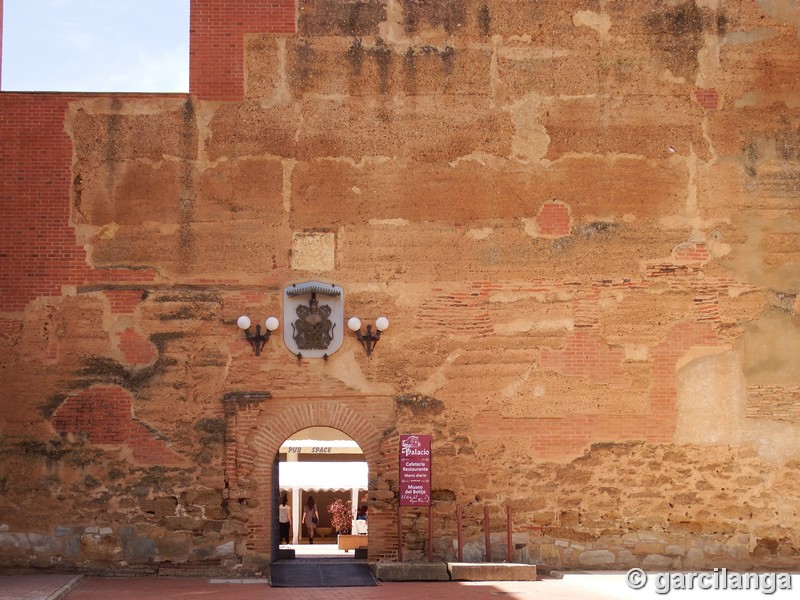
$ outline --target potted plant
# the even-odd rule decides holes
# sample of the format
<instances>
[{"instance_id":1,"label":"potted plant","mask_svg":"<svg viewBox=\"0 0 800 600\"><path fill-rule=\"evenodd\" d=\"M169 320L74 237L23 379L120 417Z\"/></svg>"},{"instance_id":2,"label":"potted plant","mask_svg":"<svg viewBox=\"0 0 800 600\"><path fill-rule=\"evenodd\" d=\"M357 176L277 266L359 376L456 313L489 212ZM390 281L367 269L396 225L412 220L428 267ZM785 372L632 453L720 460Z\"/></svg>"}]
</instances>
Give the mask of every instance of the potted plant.
<instances>
[{"instance_id":1,"label":"potted plant","mask_svg":"<svg viewBox=\"0 0 800 600\"><path fill-rule=\"evenodd\" d=\"M352 523L355 515L351 499L345 501L337 499L328 506L328 510L331 515L331 521L332 527L338 532L338 549L347 551L361 547L366 545L366 536L352 535ZM367 496L366 493L362 500L363 505L367 503Z\"/></svg>"},{"instance_id":2,"label":"potted plant","mask_svg":"<svg viewBox=\"0 0 800 600\"><path fill-rule=\"evenodd\" d=\"M337 498L333 503L328 506L328 510L331 515L331 523L333 528L341 535L346 535L351 533L352 527L352 521L354 517L352 504L352 500L343 501Z\"/></svg>"}]
</instances>

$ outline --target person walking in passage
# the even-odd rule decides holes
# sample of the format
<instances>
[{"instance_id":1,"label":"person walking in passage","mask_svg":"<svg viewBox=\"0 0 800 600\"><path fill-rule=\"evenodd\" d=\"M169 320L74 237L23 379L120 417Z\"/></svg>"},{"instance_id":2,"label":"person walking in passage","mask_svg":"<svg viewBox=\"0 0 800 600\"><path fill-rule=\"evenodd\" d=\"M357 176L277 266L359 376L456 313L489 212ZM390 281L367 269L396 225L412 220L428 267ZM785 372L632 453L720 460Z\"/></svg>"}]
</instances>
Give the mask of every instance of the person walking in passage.
<instances>
[{"instance_id":1,"label":"person walking in passage","mask_svg":"<svg viewBox=\"0 0 800 600\"><path fill-rule=\"evenodd\" d=\"M313 545L314 539L315 531L319 521L319 517L316 505L314 501L313 496L309 496L304 509L304 522L307 528L309 536L309 543Z\"/></svg>"},{"instance_id":2,"label":"person walking in passage","mask_svg":"<svg viewBox=\"0 0 800 600\"><path fill-rule=\"evenodd\" d=\"M290 538L291 522L291 507L288 503L288 498L286 493L284 492L281 498L281 502L279 506L279 516L280 544L290 544L291 542Z\"/></svg>"}]
</instances>

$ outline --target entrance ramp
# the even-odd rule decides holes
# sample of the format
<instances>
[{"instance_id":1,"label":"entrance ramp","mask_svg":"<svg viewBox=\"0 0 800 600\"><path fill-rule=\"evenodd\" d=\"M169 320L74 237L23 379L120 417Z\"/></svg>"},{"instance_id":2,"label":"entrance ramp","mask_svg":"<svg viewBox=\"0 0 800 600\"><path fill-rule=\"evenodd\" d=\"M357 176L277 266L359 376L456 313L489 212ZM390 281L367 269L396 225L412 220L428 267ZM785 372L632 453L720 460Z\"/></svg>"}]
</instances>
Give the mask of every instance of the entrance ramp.
<instances>
[{"instance_id":1,"label":"entrance ramp","mask_svg":"<svg viewBox=\"0 0 800 600\"><path fill-rule=\"evenodd\" d=\"M270 564L270 584L274 587L351 587L374 586L378 583L373 575L368 563L349 559L314 559L308 558L289 561L277 561Z\"/></svg>"}]
</instances>

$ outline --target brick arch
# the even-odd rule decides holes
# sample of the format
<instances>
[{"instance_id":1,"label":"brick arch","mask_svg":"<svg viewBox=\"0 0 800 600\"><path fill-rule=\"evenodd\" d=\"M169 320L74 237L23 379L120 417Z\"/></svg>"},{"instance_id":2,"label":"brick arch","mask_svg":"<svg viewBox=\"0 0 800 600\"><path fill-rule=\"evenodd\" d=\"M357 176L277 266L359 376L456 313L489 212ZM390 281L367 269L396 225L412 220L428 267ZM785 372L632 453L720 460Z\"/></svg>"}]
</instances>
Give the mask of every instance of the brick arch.
<instances>
[{"instance_id":1,"label":"brick arch","mask_svg":"<svg viewBox=\"0 0 800 600\"><path fill-rule=\"evenodd\" d=\"M372 492L371 486L380 470L381 460L381 430L372 422L357 412L357 407L335 400L294 401L288 406L274 405L274 410L265 410L253 425L245 443L251 455L252 465L251 476L256 485L253 496L257 501L258 510L251 512L248 521L249 538L247 544L248 548L271 559L273 519L270 508L273 504L273 471L280 447L292 434L309 427L330 427L339 430L357 442L363 453L368 466L370 476L368 486Z\"/></svg>"},{"instance_id":2,"label":"brick arch","mask_svg":"<svg viewBox=\"0 0 800 600\"><path fill-rule=\"evenodd\" d=\"M248 445L255 450L258 457L269 460L258 460L254 471L257 478L259 470L269 463L270 470L272 457L278 454L280 447L291 435L305 428L319 426L329 427L342 431L358 443L368 463L374 462L379 452L380 440L380 431L351 407L336 401L325 402L300 403L282 411L277 415L270 415L248 440Z\"/></svg>"}]
</instances>

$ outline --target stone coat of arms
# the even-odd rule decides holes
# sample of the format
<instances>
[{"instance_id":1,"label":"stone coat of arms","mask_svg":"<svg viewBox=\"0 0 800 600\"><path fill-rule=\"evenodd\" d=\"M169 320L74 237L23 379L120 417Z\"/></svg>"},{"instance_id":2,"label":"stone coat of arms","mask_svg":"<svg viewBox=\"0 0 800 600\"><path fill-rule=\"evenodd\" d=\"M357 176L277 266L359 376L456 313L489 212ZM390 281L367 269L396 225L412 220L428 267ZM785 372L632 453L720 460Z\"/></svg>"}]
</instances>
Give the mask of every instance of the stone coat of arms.
<instances>
[{"instance_id":1,"label":"stone coat of arms","mask_svg":"<svg viewBox=\"0 0 800 600\"><path fill-rule=\"evenodd\" d=\"M307 282L286 287L284 291L284 341L291 352L304 358L319 358L328 356L340 348L343 340L343 326L344 316L342 287L318 282Z\"/></svg>"}]
</instances>

